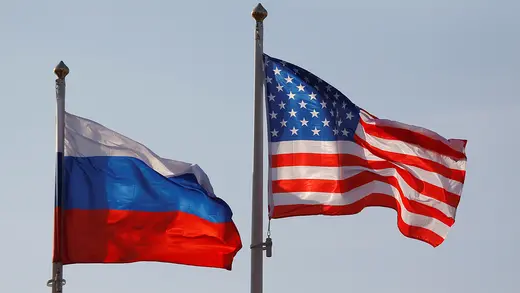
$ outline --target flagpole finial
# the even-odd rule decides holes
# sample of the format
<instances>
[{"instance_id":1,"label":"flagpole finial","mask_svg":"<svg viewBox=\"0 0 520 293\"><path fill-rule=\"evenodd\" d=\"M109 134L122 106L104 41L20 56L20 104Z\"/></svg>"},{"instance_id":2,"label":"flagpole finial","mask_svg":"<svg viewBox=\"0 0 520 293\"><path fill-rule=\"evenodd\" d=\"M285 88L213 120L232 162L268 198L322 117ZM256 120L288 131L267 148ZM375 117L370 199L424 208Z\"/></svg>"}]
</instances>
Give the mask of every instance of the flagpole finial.
<instances>
[{"instance_id":1,"label":"flagpole finial","mask_svg":"<svg viewBox=\"0 0 520 293\"><path fill-rule=\"evenodd\" d=\"M252 13L252 17L258 22L262 22L268 15L267 10L263 7L261 3L257 3L259 4L253 9Z\"/></svg>"},{"instance_id":2,"label":"flagpole finial","mask_svg":"<svg viewBox=\"0 0 520 293\"><path fill-rule=\"evenodd\" d=\"M62 60L54 69L54 72L58 79L65 79L65 78L69 73L69 69Z\"/></svg>"}]
</instances>

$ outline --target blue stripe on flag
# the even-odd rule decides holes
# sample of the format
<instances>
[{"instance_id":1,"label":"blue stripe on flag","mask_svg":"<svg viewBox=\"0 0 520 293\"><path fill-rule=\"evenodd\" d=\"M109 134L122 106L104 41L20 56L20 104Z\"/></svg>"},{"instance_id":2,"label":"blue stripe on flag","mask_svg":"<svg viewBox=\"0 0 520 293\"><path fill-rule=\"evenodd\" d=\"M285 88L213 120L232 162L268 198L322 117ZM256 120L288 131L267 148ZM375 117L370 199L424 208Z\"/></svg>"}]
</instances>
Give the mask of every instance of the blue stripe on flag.
<instances>
[{"instance_id":1,"label":"blue stripe on flag","mask_svg":"<svg viewBox=\"0 0 520 293\"><path fill-rule=\"evenodd\" d=\"M167 178L156 172L139 159L128 157L112 157L108 156L86 157L75 157L65 156L64 163L66 180L64 180L66 193L65 209L100 210L104 209L113 210L121 210L153 212L166 212L177 211L192 214L211 222L219 223L231 221L232 212L228 205L221 199L209 196L207 192L198 184L196 178L191 174Z\"/></svg>"}]
</instances>

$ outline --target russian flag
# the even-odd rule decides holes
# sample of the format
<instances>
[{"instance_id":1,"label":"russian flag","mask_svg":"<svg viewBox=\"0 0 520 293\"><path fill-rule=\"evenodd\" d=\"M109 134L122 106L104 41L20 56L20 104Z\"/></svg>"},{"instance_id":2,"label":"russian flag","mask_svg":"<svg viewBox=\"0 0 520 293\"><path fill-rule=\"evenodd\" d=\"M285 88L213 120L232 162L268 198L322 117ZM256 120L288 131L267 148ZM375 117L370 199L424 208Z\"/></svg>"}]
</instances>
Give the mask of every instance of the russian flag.
<instances>
[{"instance_id":1,"label":"russian flag","mask_svg":"<svg viewBox=\"0 0 520 293\"><path fill-rule=\"evenodd\" d=\"M55 249L54 259L64 264L87 263L128 263L142 261L153 261L198 266L231 269L234 256L242 247L240 235L232 219L232 210L223 200L215 196L208 177L198 165L162 158L143 145L90 120L65 113L65 143L63 165L64 175L63 182L64 196L61 203L56 203L56 211L63 226L59 250Z\"/></svg>"}]
</instances>

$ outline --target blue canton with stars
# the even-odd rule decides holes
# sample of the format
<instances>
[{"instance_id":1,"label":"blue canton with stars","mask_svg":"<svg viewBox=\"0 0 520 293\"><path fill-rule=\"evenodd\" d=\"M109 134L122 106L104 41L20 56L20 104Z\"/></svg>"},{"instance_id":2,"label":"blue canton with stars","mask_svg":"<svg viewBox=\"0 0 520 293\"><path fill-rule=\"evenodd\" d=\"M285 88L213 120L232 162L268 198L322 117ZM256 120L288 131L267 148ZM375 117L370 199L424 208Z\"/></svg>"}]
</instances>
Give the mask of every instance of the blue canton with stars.
<instances>
[{"instance_id":1,"label":"blue canton with stars","mask_svg":"<svg viewBox=\"0 0 520 293\"><path fill-rule=\"evenodd\" d=\"M338 90L313 74L304 69L282 60L274 58L264 54L264 66L266 91L267 117L270 141L272 142L300 140L335 141L353 141L355 131L359 122L359 108Z\"/></svg>"}]
</instances>

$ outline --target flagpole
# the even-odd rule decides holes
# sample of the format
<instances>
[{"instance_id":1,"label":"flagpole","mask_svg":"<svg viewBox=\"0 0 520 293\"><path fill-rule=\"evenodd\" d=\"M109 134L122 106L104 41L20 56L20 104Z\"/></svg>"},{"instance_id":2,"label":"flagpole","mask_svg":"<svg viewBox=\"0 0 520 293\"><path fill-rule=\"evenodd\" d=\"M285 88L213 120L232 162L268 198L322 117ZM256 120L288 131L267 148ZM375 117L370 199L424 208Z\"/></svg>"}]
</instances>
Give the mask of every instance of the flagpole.
<instances>
[{"instance_id":1,"label":"flagpole","mask_svg":"<svg viewBox=\"0 0 520 293\"><path fill-rule=\"evenodd\" d=\"M63 170L64 148L65 112L65 77L69 74L69 69L62 61L55 67L54 72L57 77L56 82L56 101L57 105L56 122L56 163L55 186L55 206L54 229L54 247L52 273L52 279L47 282L48 286L52 287L52 293L61 293L63 285L66 283L63 277L62 248L63 250L63 226L64 222L63 205L63 196L64 192L63 187Z\"/></svg>"},{"instance_id":2,"label":"flagpole","mask_svg":"<svg viewBox=\"0 0 520 293\"><path fill-rule=\"evenodd\" d=\"M263 251L265 248L263 241L263 149L263 137L264 133L263 128L263 93L264 89L263 54L263 21L267 16L267 12L263 6L259 3L252 11L252 16L256 21L254 59L255 64L254 79L254 136L253 159L252 207L251 236L251 284L250 293L262 293L263 289Z\"/></svg>"}]
</instances>

